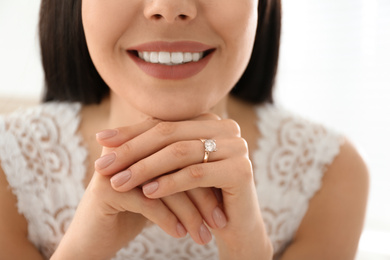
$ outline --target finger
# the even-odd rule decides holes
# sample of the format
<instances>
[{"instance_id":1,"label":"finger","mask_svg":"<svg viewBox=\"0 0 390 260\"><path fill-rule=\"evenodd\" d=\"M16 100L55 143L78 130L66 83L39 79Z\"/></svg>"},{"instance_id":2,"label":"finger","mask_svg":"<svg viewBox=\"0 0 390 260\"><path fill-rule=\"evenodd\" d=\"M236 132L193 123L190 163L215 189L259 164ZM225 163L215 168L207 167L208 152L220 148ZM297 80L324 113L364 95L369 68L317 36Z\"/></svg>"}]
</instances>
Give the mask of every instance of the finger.
<instances>
[{"instance_id":1,"label":"finger","mask_svg":"<svg viewBox=\"0 0 390 260\"><path fill-rule=\"evenodd\" d=\"M219 204L219 202L212 188L196 188L198 189L193 189L186 192L188 196L194 204L201 214L203 218L210 227L214 229L221 228L225 227L227 222L226 217Z\"/></svg>"},{"instance_id":2,"label":"finger","mask_svg":"<svg viewBox=\"0 0 390 260\"><path fill-rule=\"evenodd\" d=\"M242 193L241 187L253 181L253 173L251 163L247 156L240 156L221 161L192 165L174 173L162 176L151 182L143 186L143 191L146 196L150 198L158 198L168 196L175 193L189 190L200 187L212 187L221 188L225 193L234 194Z\"/></svg>"},{"instance_id":3,"label":"finger","mask_svg":"<svg viewBox=\"0 0 390 260\"><path fill-rule=\"evenodd\" d=\"M186 194L187 193L182 192L161 199L167 206L177 217L184 226L191 236L193 240L197 243L202 245L206 244L211 241L212 237L210 232L203 222L203 217Z\"/></svg>"},{"instance_id":4,"label":"finger","mask_svg":"<svg viewBox=\"0 0 390 260\"><path fill-rule=\"evenodd\" d=\"M199 140L195 140L191 141L184 141L175 143L168 146L159 151L154 154L139 161L134 164L127 169L116 174L111 179L111 183L113 188L118 191L124 192L144 183L161 175L181 169L193 164L202 163L205 155L205 148L203 143ZM247 155L247 148L245 140L241 138L232 138L228 139L216 140L218 150L215 152L209 152L208 162L222 160L235 156Z\"/></svg>"},{"instance_id":5,"label":"finger","mask_svg":"<svg viewBox=\"0 0 390 260\"><path fill-rule=\"evenodd\" d=\"M159 199L150 199L144 196L141 189L137 188L125 193L116 193L115 204L117 204L113 206L118 207L118 210L123 211L128 211L141 214L152 222L159 226L168 234L176 238L184 237L187 233L187 231L183 225L173 212Z\"/></svg>"},{"instance_id":6,"label":"finger","mask_svg":"<svg viewBox=\"0 0 390 260\"><path fill-rule=\"evenodd\" d=\"M154 119L148 119L140 123L129 126L121 127L114 129L107 129L100 132L96 134L96 139L98 142L100 144L107 147L115 147L119 146L137 136L150 129L156 125L160 122L160 120Z\"/></svg>"},{"instance_id":7,"label":"finger","mask_svg":"<svg viewBox=\"0 0 390 260\"><path fill-rule=\"evenodd\" d=\"M121 127L113 129L107 129L100 132L96 134L96 139L98 142L100 144L107 147L117 147L146 131L158 124L162 120L154 119L148 119L138 124L129 126ZM216 120L220 120L221 118L215 114L207 113L208 114L203 114L191 120L193 121Z\"/></svg>"},{"instance_id":8,"label":"finger","mask_svg":"<svg viewBox=\"0 0 390 260\"><path fill-rule=\"evenodd\" d=\"M230 137L240 137L240 130L238 124L231 120L220 120L222 121L208 120L210 121L196 122L192 121L178 122L161 122L149 130L115 149L111 154L107 154L104 158L99 158L95 163L95 169L100 173L104 175L111 175L124 169L138 161L162 149L170 144L180 141L189 140L195 140L200 138L217 139L213 137L221 138Z\"/></svg>"}]
</instances>

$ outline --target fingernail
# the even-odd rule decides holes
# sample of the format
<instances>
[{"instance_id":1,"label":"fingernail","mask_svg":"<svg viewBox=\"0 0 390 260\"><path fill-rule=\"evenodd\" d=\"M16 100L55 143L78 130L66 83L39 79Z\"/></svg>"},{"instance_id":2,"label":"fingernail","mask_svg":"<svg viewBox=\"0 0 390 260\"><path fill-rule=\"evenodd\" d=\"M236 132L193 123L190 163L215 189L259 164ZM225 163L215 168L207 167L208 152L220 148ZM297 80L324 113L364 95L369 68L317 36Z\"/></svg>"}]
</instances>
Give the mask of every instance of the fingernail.
<instances>
[{"instance_id":1,"label":"fingernail","mask_svg":"<svg viewBox=\"0 0 390 260\"><path fill-rule=\"evenodd\" d=\"M203 224L202 224L200 228L199 234L201 239L202 240L204 244L206 244L211 241L212 237L210 232L207 227Z\"/></svg>"},{"instance_id":2,"label":"fingernail","mask_svg":"<svg viewBox=\"0 0 390 260\"><path fill-rule=\"evenodd\" d=\"M118 134L118 130L116 129L107 129L109 130L105 130L100 132L96 134L96 138L100 140L102 140L114 137L115 136Z\"/></svg>"},{"instance_id":3,"label":"fingernail","mask_svg":"<svg viewBox=\"0 0 390 260\"><path fill-rule=\"evenodd\" d=\"M145 195L149 195L153 193L157 190L159 185L158 182L154 182L156 181L148 183L144 186L143 187L143 191Z\"/></svg>"},{"instance_id":4,"label":"fingernail","mask_svg":"<svg viewBox=\"0 0 390 260\"><path fill-rule=\"evenodd\" d=\"M116 188L120 187L121 186L127 182L131 177L131 172L128 170L124 170L126 171L123 171L114 175L110 180L112 185Z\"/></svg>"},{"instance_id":5,"label":"fingernail","mask_svg":"<svg viewBox=\"0 0 390 260\"><path fill-rule=\"evenodd\" d=\"M217 206L214 210L213 213L213 217L214 221L218 228L222 228L226 226L227 222L227 220L225 215L223 211Z\"/></svg>"},{"instance_id":6,"label":"fingernail","mask_svg":"<svg viewBox=\"0 0 390 260\"><path fill-rule=\"evenodd\" d=\"M181 223L178 223L177 226L177 231L180 237L185 237L187 235L187 231Z\"/></svg>"},{"instance_id":7,"label":"fingernail","mask_svg":"<svg viewBox=\"0 0 390 260\"><path fill-rule=\"evenodd\" d=\"M95 162L95 168L99 169L100 170L105 168L112 164L115 160L116 158L116 154L114 153L110 153L106 155L105 155L97 160Z\"/></svg>"}]
</instances>

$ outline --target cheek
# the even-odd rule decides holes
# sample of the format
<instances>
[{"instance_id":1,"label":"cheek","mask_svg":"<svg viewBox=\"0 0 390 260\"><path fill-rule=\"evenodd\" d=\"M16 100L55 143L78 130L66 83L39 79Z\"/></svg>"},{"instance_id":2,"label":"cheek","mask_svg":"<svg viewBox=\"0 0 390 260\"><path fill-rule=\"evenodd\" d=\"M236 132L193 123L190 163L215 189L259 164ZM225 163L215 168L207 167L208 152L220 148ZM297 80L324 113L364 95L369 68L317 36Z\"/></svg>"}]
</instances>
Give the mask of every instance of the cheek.
<instances>
[{"instance_id":1,"label":"cheek","mask_svg":"<svg viewBox=\"0 0 390 260\"><path fill-rule=\"evenodd\" d=\"M253 39L256 31L257 21L257 1L253 0L223 0L218 0L216 4L212 8L208 9L205 7L206 14L208 18L212 23L216 32L221 33L227 38L229 39L228 43L232 43L245 42L250 43Z\"/></svg>"},{"instance_id":2,"label":"cheek","mask_svg":"<svg viewBox=\"0 0 390 260\"><path fill-rule=\"evenodd\" d=\"M102 74L106 67L112 66L116 52L120 51L118 43L119 39L127 29L131 22L130 18L134 15L127 10L134 10L134 8L130 6L131 1L118 0L114 1L110 0L83 0L82 5L82 18L87 45L93 62L98 71Z\"/></svg>"},{"instance_id":3,"label":"cheek","mask_svg":"<svg viewBox=\"0 0 390 260\"><path fill-rule=\"evenodd\" d=\"M237 81L245 69L249 61L252 51L257 25L257 1L251 0L227 0L223 1L218 1L219 5L214 7L214 12L208 14L209 18L212 22L214 30L221 35L223 42L222 51L229 54L226 57L226 64L230 66L231 71L229 72L232 77L236 77L236 81ZM217 10L223 10L218 12Z\"/></svg>"}]
</instances>

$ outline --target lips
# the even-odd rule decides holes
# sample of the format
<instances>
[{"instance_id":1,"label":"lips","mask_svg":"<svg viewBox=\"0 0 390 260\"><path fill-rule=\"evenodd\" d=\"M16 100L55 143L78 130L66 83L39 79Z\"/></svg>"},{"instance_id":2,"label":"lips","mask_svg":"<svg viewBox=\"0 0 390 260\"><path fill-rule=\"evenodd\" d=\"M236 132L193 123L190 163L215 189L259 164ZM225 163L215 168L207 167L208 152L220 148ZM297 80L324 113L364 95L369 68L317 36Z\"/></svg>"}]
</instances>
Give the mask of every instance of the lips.
<instances>
[{"instance_id":1,"label":"lips","mask_svg":"<svg viewBox=\"0 0 390 260\"><path fill-rule=\"evenodd\" d=\"M129 56L137 65L140 69L150 76L160 79L166 79L177 80L191 77L197 74L205 68L213 55L215 48L198 42L183 41L181 42L152 42L132 47L127 50Z\"/></svg>"}]
</instances>

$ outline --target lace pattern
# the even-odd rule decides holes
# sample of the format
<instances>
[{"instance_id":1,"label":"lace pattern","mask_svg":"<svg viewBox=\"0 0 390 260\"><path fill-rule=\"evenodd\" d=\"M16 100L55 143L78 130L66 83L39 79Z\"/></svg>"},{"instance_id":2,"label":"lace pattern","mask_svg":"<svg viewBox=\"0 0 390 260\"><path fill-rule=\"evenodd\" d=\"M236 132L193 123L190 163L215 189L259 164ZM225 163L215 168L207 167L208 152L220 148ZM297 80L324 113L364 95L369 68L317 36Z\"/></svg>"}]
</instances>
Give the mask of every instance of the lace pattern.
<instances>
[{"instance_id":1,"label":"lace pattern","mask_svg":"<svg viewBox=\"0 0 390 260\"><path fill-rule=\"evenodd\" d=\"M19 111L0 119L0 161L10 186L18 200L18 211L27 218L29 238L47 259L51 256L67 228L73 216L84 191L83 181L85 176L87 152L78 133L80 105L65 103L47 103L25 111ZM311 123L273 105L263 105L256 110L259 118L258 125L262 137L258 142L258 149L253 153L255 179L260 204L267 231L278 255L291 240L307 210L310 199L321 186L322 175L338 153L343 140L340 135L320 125ZM172 238L154 224L145 228L128 246L117 253L115 260L128 259L218 259L218 251L214 240L205 246L196 245L189 236L181 239Z\"/></svg>"},{"instance_id":2,"label":"lace pattern","mask_svg":"<svg viewBox=\"0 0 390 260\"><path fill-rule=\"evenodd\" d=\"M80 145L81 139L75 135L79 124L78 115L81 106L77 104L63 104L53 103L26 110L13 113L4 120L0 120L0 153L1 165L7 176L8 182L18 199L18 211L25 216L28 222L28 233L30 241L48 258L52 254L63 235L72 218L83 193L83 181L85 174L85 162L87 151Z\"/></svg>"}]
</instances>

